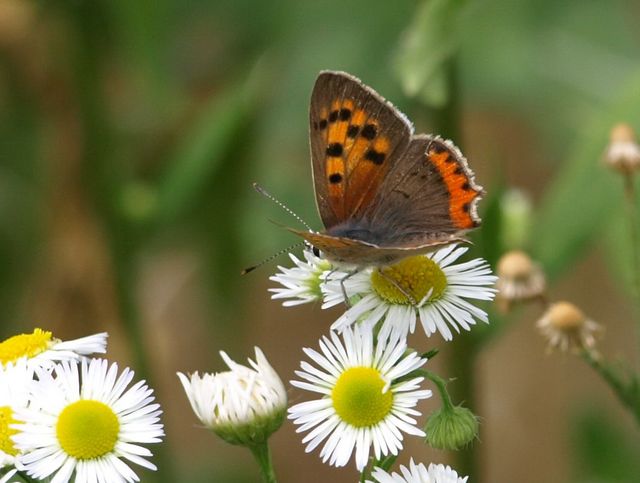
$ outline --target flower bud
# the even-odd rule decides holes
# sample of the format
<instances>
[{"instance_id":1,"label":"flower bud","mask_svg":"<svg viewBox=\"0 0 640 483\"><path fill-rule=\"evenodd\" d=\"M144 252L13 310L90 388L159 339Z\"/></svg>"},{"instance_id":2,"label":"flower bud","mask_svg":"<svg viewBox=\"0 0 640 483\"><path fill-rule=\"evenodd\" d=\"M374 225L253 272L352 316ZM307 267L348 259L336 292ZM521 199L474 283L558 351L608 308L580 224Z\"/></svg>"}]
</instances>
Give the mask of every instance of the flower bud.
<instances>
[{"instance_id":1,"label":"flower bud","mask_svg":"<svg viewBox=\"0 0 640 483\"><path fill-rule=\"evenodd\" d=\"M424 429L426 433L426 442L431 446L437 449L446 450L459 450L467 445L477 438L478 434L478 419L470 410L462 406L456 406L450 407L444 406L431 414Z\"/></svg>"},{"instance_id":2,"label":"flower bud","mask_svg":"<svg viewBox=\"0 0 640 483\"><path fill-rule=\"evenodd\" d=\"M532 204L528 195L520 189L510 189L501 197L500 204L500 208L502 219L502 242L505 247L511 249L524 246L528 240L532 221Z\"/></svg>"},{"instance_id":3,"label":"flower bud","mask_svg":"<svg viewBox=\"0 0 640 483\"><path fill-rule=\"evenodd\" d=\"M179 372L178 376L183 385L195 414L205 426L229 443L238 445L253 446L266 442L270 435L281 427L285 417L287 401L285 388L280 378L269 364L261 350L255 347L256 362L249 360L251 368L235 363L222 351L221 355L231 371L200 375L196 372L189 377Z\"/></svg>"}]
</instances>

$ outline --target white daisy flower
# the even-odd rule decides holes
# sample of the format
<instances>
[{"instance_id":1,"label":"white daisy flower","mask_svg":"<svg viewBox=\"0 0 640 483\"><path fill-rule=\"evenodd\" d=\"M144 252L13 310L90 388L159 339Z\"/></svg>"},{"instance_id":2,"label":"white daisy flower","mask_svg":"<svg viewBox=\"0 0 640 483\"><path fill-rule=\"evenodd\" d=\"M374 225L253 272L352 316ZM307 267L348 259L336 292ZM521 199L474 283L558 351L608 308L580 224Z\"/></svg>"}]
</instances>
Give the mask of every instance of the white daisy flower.
<instances>
[{"instance_id":1,"label":"white daisy flower","mask_svg":"<svg viewBox=\"0 0 640 483\"><path fill-rule=\"evenodd\" d=\"M0 366L0 468L14 465L19 452L11 438L18 431L11 426L14 424L20 422L15 416L15 411L27 407L29 400L29 386L33 381L33 371L27 363L26 359L22 358L15 363L7 363L4 367Z\"/></svg>"},{"instance_id":2,"label":"white daisy flower","mask_svg":"<svg viewBox=\"0 0 640 483\"><path fill-rule=\"evenodd\" d=\"M376 483L466 483L469 477L459 477L457 473L448 466L431 464L427 468L421 463L416 465L411 458L409 468L401 465L400 470L401 474L395 472L389 473L380 468L376 467L372 473L372 477ZM367 480L367 483L374 483L374 482Z\"/></svg>"},{"instance_id":3,"label":"white daisy flower","mask_svg":"<svg viewBox=\"0 0 640 483\"><path fill-rule=\"evenodd\" d=\"M305 249L303 253L305 260L301 260L292 254L288 254L296 266L289 268L278 266L280 272L269 279L280 284L284 287L282 288L272 288L268 290L273 293L272 299L284 299L283 306L293 306L316 301L323 299L320 287L329 271L333 268L330 262L317 256L310 249Z\"/></svg>"},{"instance_id":4,"label":"white daisy flower","mask_svg":"<svg viewBox=\"0 0 640 483\"><path fill-rule=\"evenodd\" d=\"M384 337L393 332L398 332L402 338L414 332L418 319L427 337L438 331L446 341L453 338L452 329L459 333L461 328L468 330L479 320L488 323L488 317L486 312L470 303L467 299L482 300L493 300L496 291L493 287L496 280L487 262L479 258L457 264L453 263L469 249L451 245L432 253L408 258L388 267L367 269L345 278L343 274L332 274L329 281L323 284L326 304L335 304L336 300L344 301L344 292L353 300L357 300L331 327L340 331L357 321L371 327L383 320L379 336Z\"/></svg>"},{"instance_id":5,"label":"white daisy flower","mask_svg":"<svg viewBox=\"0 0 640 483\"><path fill-rule=\"evenodd\" d=\"M54 361L59 361L77 359L82 356L106 352L108 333L100 333L69 341L63 341L53 337L51 332L36 328L32 334L19 334L0 342L0 365L4 365L10 362L14 362L21 358L27 358L30 363L41 364L49 364Z\"/></svg>"},{"instance_id":6,"label":"white daisy flower","mask_svg":"<svg viewBox=\"0 0 640 483\"><path fill-rule=\"evenodd\" d=\"M431 391L418 389L424 377L414 377L404 380L400 380L422 366L427 361L414 352L407 352L406 340L392 337L374 344L372 331L360 326L345 327L341 338L334 332L320 340L320 352L307 348L303 350L318 367L303 361L301 365L302 370L295 373L302 381L290 381L294 386L321 395L320 398L295 405L289 409L289 416L299 427L296 432L311 431L303 438L303 443L308 443L305 451L310 452L324 441L320 455L323 461L335 466L345 466L355 449L355 465L360 471L367 465L371 446L377 459L389 454L397 454L402 447L403 433L425 437L425 432L415 426L416 420L412 417L421 415L414 408L419 400L430 397Z\"/></svg>"},{"instance_id":7,"label":"white daisy flower","mask_svg":"<svg viewBox=\"0 0 640 483\"><path fill-rule=\"evenodd\" d=\"M118 366L101 359L83 360L79 361L64 361L54 365L52 369L35 368L37 380L32 386L32 397L30 408L16 411L16 418L23 423L13 425L20 432L12 437L16 446L23 454L19 458L19 469L38 479L53 477L52 482L68 482L75 474L75 483L104 482L116 483L139 481L139 478L123 459L152 470L157 468L146 459L152 456L151 452L140 444L160 442L164 433L159 418L161 412L158 404L154 403L153 391L142 380L129 387L134 377L133 371L126 367L118 376Z\"/></svg>"},{"instance_id":8,"label":"white daisy flower","mask_svg":"<svg viewBox=\"0 0 640 483\"><path fill-rule=\"evenodd\" d=\"M194 412L203 424L227 441L233 444L251 445L265 441L275 431L280 428L284 419L287 400L285 387L278 375L268 362L262 351L255 346L256 363L249 359L250 368L232 361L226 353L221 351L221 355L231 371L214 374L204 374L200 376L197 372L188 377L181 373L177 373Z\"/></svg>"}]
</instances>

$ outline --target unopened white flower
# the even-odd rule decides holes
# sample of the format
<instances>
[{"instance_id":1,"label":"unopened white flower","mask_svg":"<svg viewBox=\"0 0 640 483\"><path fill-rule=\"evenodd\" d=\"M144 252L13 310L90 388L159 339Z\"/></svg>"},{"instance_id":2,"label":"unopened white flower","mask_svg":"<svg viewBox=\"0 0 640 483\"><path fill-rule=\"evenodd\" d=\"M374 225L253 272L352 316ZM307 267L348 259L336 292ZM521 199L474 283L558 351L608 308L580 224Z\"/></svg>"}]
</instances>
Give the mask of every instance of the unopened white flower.
<instances>
[{"instance_id":1,"label":"unopened white flower","mask_svg":"<svg viewBox=\"0 0 640 483\"><path fill-rule=\"evenodd\" d=\"M11 426L20 421L15 418L15 410L28 407L30 385L33 381L33 371L27 363L26 359L23 358L14 363L9 362L4 366L0 366L0 468L7 466L14 465L19 452L11 438L14 435L19 432Z\"/></svg>"},{"instance_id":2,"label":"unopened white flower","mask_svg":"<svg viewBox=\"0 0 640 483\"><path fill-rule=\"evenodd\" d=\"M280 284L284 287L282 288L270 288L269 291L273 293L272 299L284 299L283 306L293 306L311 302L322 300L322 293L320 288L326 276L332 268L331 263L325 259L318 257L310 249L305 249L303 253L305 260L301 260L292 254L288 254L296 266L289 268L278 266L280 272L269 279Z\"/></svg>"},{"instance_id":3,"label":"unopened white flower","mask_svg":"<svg viewBox=\"0 0 640 483\"><path fill-rule=\"evenodd\" d=\"M374 478L374 482L367 480L367 483L462 483L466 483L469 477L459 477L457 473L448 466L431 464L427 468L421 463L416 465L411 458L409 468L400 465L400 473L389 473L380 468L376 467L372 474L372 478Z\"/></svg>"},{"instance_id":4,"label":"unopened white flower","mask_svg":"<svg viewBox=\"0 0 640 483\"><path fill-rule=\"evenodd\" d=\"M155 466L146 459L152 456L151 452L140 444L159 443L164 433L159 418L161 412L158 404L154 403L153 391L142 380L129 387L135 374L127 367L118 376L118 366L101 359L83 360L79 361L64 361L54 365L52 369L36 368L37 381L32 386L32 396L29 408L16 411L16 418L23 423L13 425L19 432L12 437L16 446L21 452L18 468L37 479L52 477L54 482L66 482L72 479L77 483L109 482L114 483L139 481L139 478L124 460L155 470Z\"/></svg>"},{"instance_id":5,"label":"unopened white flower","mask_svg":"<svg viewBox=\"0 0 640 483\"><path fill-rule=\"evenodd\" d=\"M388 333L397 332L402 337L414 332L418 319L427 337L438 331L446 341L453 338L452 329L458 332L462 329L468 330L479 320L489 322L485 311L470 303L467 299L480 300L492 300L495 295L494 283L496 279L486 261L480 258L457 264L453 263L469 249L451 245L432 253L408 258L388 267L366 269L346 278L340 273L331 274L331 280L322 285L325 292L325 305L334 305L336 299L343 301L345 291L349 298L357 301L332 325L332 329L340 331L352 324L359 322L371 327L383 320L379 336L386 337Z\"/></svg>"},{"instance_id":6,"label":"unopened white flower","mask_svg":"<svg viewBox=\"0 0 640 483\"><path fill-rule=\"evenodd\" d=\"M303 361L297 375L301 381L290 381L294 386L321 395L317 399L297 404L289 409L289 416L299 427L296 432L309 432L302 441L307 444L306 451L310 452L324 442L320 455L323 461L335 466L346 466L354 450L357 469L361 470L366 466L372 445L376 459L389 454L396 455L402 447L403 433L424 437L424 432L416 426L415 416L421 415L414 408L419 400L430 397L431 391L418 389L423 377L408 376L427 361L412 351L407 351L406 339L395 337L381 340L375 345L372 331L364 326L345 327L341 338L334 332L320 340L320 352L307 348L303 351L318 367Z\"/></svg>"},{"instance_id":7,"label":"unopened white flower","mask_svg":"<svg viewBox=\"0 0 640 483\"><path fill-rule=\"evenodd\" d=\"M0 365L16 361L21 358L27 358L30 364L49 364L54 361L70 360L93 354L106 353L107 333L100 333L68 341L63 341L53 337L51 332L36 328L32 334L19 334L0 342Z\"/></svg>"},{"instance_id":8,"label":"unopened white flower","mask_svg":"<svg viewBox=\"0 0 640 483\"><path fill-rule=\"evenodd\" d=\"M231 360L226 353L221 351L221 355L230 370L225 372L210 374L206 373L201 376L196 372L189 377L181 373L177 373L194 412L203 424L231 444L251 445L263 442L283 424L287 402L286 391L281 380L260 349L255 347L255 362L249 359L250 367L239 364Z\"/></svg>"}]
</instances>

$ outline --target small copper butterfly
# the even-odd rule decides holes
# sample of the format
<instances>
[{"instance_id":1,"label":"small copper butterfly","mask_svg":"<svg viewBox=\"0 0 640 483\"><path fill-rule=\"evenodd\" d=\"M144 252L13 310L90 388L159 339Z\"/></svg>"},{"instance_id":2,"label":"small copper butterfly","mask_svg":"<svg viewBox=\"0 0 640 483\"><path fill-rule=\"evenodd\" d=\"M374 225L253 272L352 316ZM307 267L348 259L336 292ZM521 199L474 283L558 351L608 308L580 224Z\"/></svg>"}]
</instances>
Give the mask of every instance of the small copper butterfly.
<instances>
[{"instance_id":1,"label":"small copper butterfly","mask_svg":"<svg viewBox=\"0 0 640 483\"><path fill-rule=\"evenodd\" d=\"M387 265L405 257L428 252L440 246L461 240L466 231L479 225L480 219L477 214L477 204L483 193L460 150L450 141L433 135L421 134L415 135L413 126L409 119L375 91L350 74L344 72L322 71L315 82L310 104L310 143L316 202L325 230L319 233L288 228L294 233L302 237L332 261L358 265Z\"/></svg>"}]
</instances>

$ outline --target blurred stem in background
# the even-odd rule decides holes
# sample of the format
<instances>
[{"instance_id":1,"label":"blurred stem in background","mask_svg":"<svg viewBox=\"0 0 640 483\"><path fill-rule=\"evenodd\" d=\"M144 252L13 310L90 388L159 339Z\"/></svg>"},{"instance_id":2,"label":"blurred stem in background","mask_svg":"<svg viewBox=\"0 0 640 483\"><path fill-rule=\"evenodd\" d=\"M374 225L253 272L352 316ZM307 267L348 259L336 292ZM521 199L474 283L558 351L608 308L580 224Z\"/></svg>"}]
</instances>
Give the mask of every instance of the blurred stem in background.
<instances>
[{"instance_id":1,"label":"blurred stem in background","mask_svg":"<svg viewBox=\"0 0 640 483\"><path fill-rule=\"evenodd\" d=\"M623 378L618 371L603 361L601 357L589 350L585 349L581 351L582 358L599 374L610 387L623 405L632 413L640 427L640 382L636 373L627 369L627 377Z\"/></svg>"},{"instance_id":2,"label":"blurred stem in background","mask_svg":"<svg viewBox=\"0 0 640 483\"><path fill-rule=\"evenodd\" d=\"M633 288L633 294L635 298L636 306L636 315L639 346L640 344L640 238L638 224L638 220L637 199L635 187L635 177L633 172L628 172L623 174L625 197L628 213L632 262L631 273Z\"/></svg>"},{"instance_id":3,"label":"blurred stem in background","mask_svg":"<svg viewBox=\"0 0 640 483\"><path fill-rule=\"evenodd\" d=\"M158 386L154 382L155 377L150 369L150 361L136 300L136 292L139 267L137 257L141 239L139 229L123 218L119 205L119 196L123 175L114 169L114 152L112 148L115 133L108 116L103 91L104 87L106 59L109 49L108 41L111 31L108 8L101 2L82 2L67 7L73 35L74 74L75 90L78 94L78 101L84 137L83 143L85 167L91 165L97 167L89 172L92 198L103 215L115 276L115 287L121 322L126 332L137 374L148 382L151 387ZM145 480L163 482L176 481L168 445L160 445L156 450L159 471L145 476Z\"/></svg>"},{"instance_id":4,"label":"blurred stem in background","mask_svg":"<svg viewBox=\"0 0 640 483\"><path fill-rule=\"evenodd\" d=\"M479 340L470 333L464 333L451 344L450 363L451 373L455 375L455 381L451 386L454 399L476 412L475 383L476 366ZM431 109L431 118L433 122L435 132L445 138L450 139L463 151L463 141L461 137L460 122L460 93L457 68L457 58L453 53L441 66L447 94L446 102L440 106ZM454 453L456 460L454 466L461 475L470 475L474 478L479 478L476 445L471 444Z\"/></svg>"},{"instance_id":5,"label":"blurred stem in background","mask_svg":"<svg viewBox=\"0 0 640 483\"><path fill-rule=\"evenodd\" d=\"M396 73L406 95L412 97L423 106L428 106L434 133L451 140L464 151L461 137L460 92L458 66L458 53L462 29L461 22L472 2L461 0L429 0L419 4L410 24L403 35L395 62ZM453 399L475 411L475 376L476 357L481 339L466 333L459 336L451 346L450 361L450 369L457 379L451 386ZM474 478L479 478L475 445L472 444L454 453L456 461L454 465L459 473Z\"/></svg>"}]
</instances>

